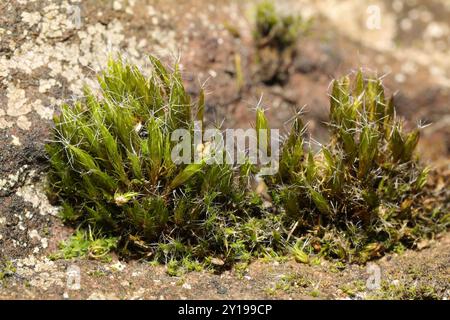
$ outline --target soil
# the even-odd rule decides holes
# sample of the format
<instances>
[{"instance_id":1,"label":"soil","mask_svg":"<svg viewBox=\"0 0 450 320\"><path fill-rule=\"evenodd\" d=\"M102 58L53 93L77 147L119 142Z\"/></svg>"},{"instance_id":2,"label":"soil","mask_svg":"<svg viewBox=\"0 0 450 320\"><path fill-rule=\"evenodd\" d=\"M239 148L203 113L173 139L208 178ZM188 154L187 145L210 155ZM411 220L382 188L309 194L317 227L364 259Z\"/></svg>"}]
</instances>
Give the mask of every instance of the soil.
<instances>
[{"instance_id":1,"label":"soil","mask_svg":"<svg viewBox=\"0 0 450 320\"><path fill-rule=\"evenodd\" d=\"M51 205L44 192L44 178L47 165L44 146L49 137L53 113L62 102L69 102L81 94L83 83L95 84L95 73L104 66L109 54L119 52L148 72L147 54L154 54L170 64L179 59L188 91L195 99L201 86L207 91L206 113L211 124L218 122L228 128L245 128L253 123L253 109L259 103L266 108L272 127L284 129L295 112L305 105L309 134L319 143L328 139L324 123L328 120L328 89L331 79L362 68L384 76L384 85L395 94L398 113L410 128L419 122L430 125L424 129L419 148L421 158L439 172L438 179L429 183L446 190L450 183L450 63L448 59L450 48L450 6L443 1L374 1L290 0L276 1L281 10L313 18L311 30L300 38L296 46L297 55L288 68L285 83L263 84L252 37L252 18L255 1L171 0L111 0L99 1L11 0L0 4L0 180L0 261L9 263L14 267L0 272L0 299L47 299L214 299L296 299L445 298L449 297L450 235L442 234L419 245L421 250L389 255L374 262L381 270L381 288L369 291L366 284L370 275L366 266L352 265L343 266L332 261L322 261L316 265L257 260L245 270L234 269L223 273L191 272L181 277L168 277L164 266L153 266L141 261L119 261L116 256L111 263L83 259L50 261L47 257L73 232L57 218L58 208ZM68 284L68 273L74 266L81 269L81 288L76 290ZM241 61L244 81L241 86L236 79L236 57ZM380 14L379 25L370 25L371 13L375 8Z\"/></svg>"}]
</instances>

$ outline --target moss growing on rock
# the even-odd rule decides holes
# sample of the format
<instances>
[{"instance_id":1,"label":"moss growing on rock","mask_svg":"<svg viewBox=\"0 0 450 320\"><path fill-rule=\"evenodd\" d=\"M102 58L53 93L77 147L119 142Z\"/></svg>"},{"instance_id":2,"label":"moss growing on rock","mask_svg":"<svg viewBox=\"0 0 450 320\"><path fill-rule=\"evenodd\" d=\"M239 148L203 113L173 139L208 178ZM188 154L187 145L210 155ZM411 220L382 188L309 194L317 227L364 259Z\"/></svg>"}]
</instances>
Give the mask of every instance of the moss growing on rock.
<instances>
[{"instance_id":1,"label":"moss growing on rock","mask_svg":"<svg viewBox=\"0 0 450 320\"><path fill-rule=\"evenodd\" d=\"M251 249L257 248L260 244L253 240L252 230L261 223L249 218L258 212L248 204L247 198L251 198L242 184L247 175L236 178L236 168L227 164L207 164L208 154L206 140L196 144L192 140L192 148L201 159L190 164L176 163L171 155L178 142L171 139L171 134L176 130L185 129L193 138L196 133L195 121L203 122L204 97L201 91L198 103L192 103L184 88L178 67L171 73L155 57L150 57L153 68L152 74L148 79L134 66L120 60L111 60L106 71L100 74L101 98L85 88L85 98L72 106L63 105L59 116L55 116L54 141L47 145L52 169L50 175L51 193L62 202L61 216L65 221L86 227L91 226L94 230L120 237L119 248L124 253L143 253L152 255L163 261L191 256L195 258L206 259L211 255L220 255L226 261L240 259ZM260 220L265 224L272 223L268 220Z\"/></svg>"},{"instance_id":2,"label":"moss growing on rock","mask_svg":"<svg viewBox=\"0 0 450 320\"><path fill-rule=\"evenodd\" d=\"M311 20L307 20L299 15L284 15L278 12L274 2L270 1L263 1L256 6L255 21L253 36L256 47L256 57L258 64L258 70L257 74L261 81L267 84L283 83L288 80L289 72L294 60L298 53L296 47L299 37L309 29L311 24Z\"/></svg>"},{"instance_id":3,"label":"moss growing on rock","mask_svg":"<svg viewBox=\"0 0 450 320\"><path fill-rule=\"evenodd\" d=\"M429 169L421 165L414 153L420 134L420 127L405 133L402 121L395 114L394 100L385 96L384 89L380 80L372 77L366 77L359 71L352 82L349 76L333 81L330 98L330 121L328 125L331 136L329 143L322 146L319 152L315 154L304 146L303 137L304 128L300 118L295 119L291 133L285 141L281 152L279 173L271 182L277 202L283 206L286 216L297 224L296 234L308 234L311 250L344 260L353 259L364 261L381 256L384 251L393 249L400 244L411 246L421 237L448 225L444 212L434 213L425 213L421 206Z\"/></svg>"},{"instance_id":4,"label":"moss growing on rock","mask_svg":"<svg viewBox=\"0 0 450 320\"><path fill-rule=\"evenodd\" d=\"M49 177L51 197L59 201L63 220L83 228L89 228L101 239L116 239L109 248L116 247L121 254L144 256L176 266L181 265L188 270L204 264L222 268L237 262L247 263L253 257L293 253L297 260L309 264L311 254L316 254L348 261L364 261L378 257L399 245L410 247L421 237L443 230L448 226L448 216L441 209L430 212L421 209L420 205L428 170L420 165L414 153L419 137L419 129L406 133L400 120L396 117L393 100L386 98L380 80L358 73L353 82L347 76L333 83L330 102L330 142L315 154L305 146L303 139L304 128L300 118L295 119L291 132L283 142L279 160L279 173L258 182L264 186L264 196L259 185L254 193L249 186L258 166L246 164L241 166L209 163L208 141L188 142L200 160L189 164L178 163L173 160L172 153L177 143L171 139L172 133L180 127L194 136L198 128L194 121L203 122L204 97L201 91L198 103L192 103L184 88L178 67L171 73L155 57L150 57L153 69L151 76L146 78L138 68L120 60L111 60L106 71L99 76L101 94L95 94L86 87L84 99L61 107L61 114L55 117L54 140L47 145L51 166ZM257 109L256 128L270 129L263 110Z\"/></svg>"}]
</instances>

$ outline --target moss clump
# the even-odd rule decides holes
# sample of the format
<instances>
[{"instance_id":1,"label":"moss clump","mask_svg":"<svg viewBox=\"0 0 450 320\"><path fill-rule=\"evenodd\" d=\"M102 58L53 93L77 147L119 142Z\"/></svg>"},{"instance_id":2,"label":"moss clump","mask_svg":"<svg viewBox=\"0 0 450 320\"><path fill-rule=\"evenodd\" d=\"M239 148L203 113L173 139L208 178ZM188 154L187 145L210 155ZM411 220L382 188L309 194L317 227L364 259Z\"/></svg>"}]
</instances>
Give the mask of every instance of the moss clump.
<instances>
[{"instance_id":1,"label":"moss clump","mask_svg":"<svg viewBox=\"0 0 450 320\"><path fill-rule=\"evenodd\" d=\"M49 177L51 196L62 205L61 216L67 222L92 231L95 237L80 233L63 247L62 258L90 253L95 242L102 254L114 248L122 254L143 256L169 264L173 274L179 268L191 270L210 265L220 269L237 262L243 266L255 256L275 256L291 253L300 262L309 263L315 254L347 260L367 261L399 246L412 247L418 238L447 228L449 219L440 210L422 211L420 205L428 170L420 166L414 152L419 136L419 129L405 134L401 121L395 116L393 100L385 98L381 82L374 78L364 78L360 72L352 83L348 77L334 82L331 97L330 123L331 141L315 154L305 146L303 139L304 128L300 118L295 119L290 135L283 141L279 162L280 172L260 182L254 193L249 186L258 167L247 163L241 166L208 162L213 152L206 152L208 141L187 141L200 160L189 164L175 163L172 153L178 141L170 140L174 130L183 128L193 136L198 129L194 121L203 122L204 97L201 91L198 103L192 103L183 86L178 67L171 73L156 58L150 57L153 69L151 76L147 78L134 66L119 60L111 60L106 71L99 76L101 91L97 96L86 87L84 98L72 106L62 105L60 115L55 116L54 140L47 145L51 166ZM269 125L262 109L257 109L256 129L267 129L270 137Z\"/></svg>"},{"instance_id":2,"label":"moss clump","mask_svg":"<svg viewBox=\"0 0 450 320\"><path fill-rule=\"evenodd\" d=\"M178 164L173 161L171 154L178 142L170 139L174 130L185 129L193 138L197 129L194 121L203 122L204 97L201 91L199 101L194 104L186 94L177 65L174 72L169 72L155 57L149 57L153 67L153 74L147 79L136 67L119 60L111 60L106 71L99 76L101 99L86 87L84 99L71 106L63 105L59 116L55 116L54 141L47 146L51 164L50 181L52 194L62 202L62 217L65 221L85 227L90 226L94 231L120 237L119 248L122 253L141 253L165 262L190 256L194 259L206 259L211 255L221 255L224 260L248 259L250 253L266 242L271 242L272 234L259 236L259 228L266 230L271 228L273 219L248 218L257 214L257 207L248 205L252 197L244 188L249 173L236 176L236 168L226 164L207 164L209 154L205 152L207 141L196 144L192 140L192 149L200 157L199 161L189 164ZM193 154L188 158L194 161Z\"/></svg>"},{"instance_id":3,"label":"moss clump","mask_svg":"<svg viewBox=\"0 0 450 320\"><path fill-rule=\"evenodd\" d=\"M5 279L14 275L16 271L16 269L11 261L2 259L1 261L0 259L0 281L2 281Z\"/></svg>"},{"instance_id":4,"label":"moss clump","mask_svg":"<svg viewBox=\"0 0 450 320\"><path fill-rule=\"evenodd\" d=\"M422 167L414 153L420 134L420 127L408 133L403 128L403 122L396 117L393 98L386 98L380 79L365 77L359 71L351 82L349 76L333 81L330 99L330 121L328 125L332 140L316 154L304 147L303 134L304 128L300 118L296 119L291 132L285 141L281 153L279 174L269 183L274 190L274 196L283 207L288 218L295 222L297 235L308 233L311 250L345 260L352 258L362 261L381 256L384 251L393 249L401 243L409 247L425 234L437 231L446 224L443 212L425 214L420 205L429 169Z\"/></svg>"},{"instance_id":5,"label":"moss clump","mask_svg":"<svg viewBox=\"0 0 450 320\"><path fill-rule=\"evenodd\" d=\"M296 43L300 35L309 29L311 21L303 19L300 15L283 15L277 12L276 8L273 2L269 1L263 1L256 6L255 21L253 36L257 50L256 56L259 66L258 75L261 80L268 84L281 83L286 81L293 61L297 54Z\"/></svg>"},{"instance_id":6,"label":"moss clump","mask_svg":"<svg viewBox=\"0 0 450 320\"><path fill-rule=\"evenodd\" d=\"M256 10L254 36L255 41L259 47L268 46L275 47L281 51L286 49L295 44L300 34L308 26L307 22L303 20L301 16L289 15L282 15L278 13L273 2L269 1L264 1L256 6Z\"/></svg>"}]
</instances>

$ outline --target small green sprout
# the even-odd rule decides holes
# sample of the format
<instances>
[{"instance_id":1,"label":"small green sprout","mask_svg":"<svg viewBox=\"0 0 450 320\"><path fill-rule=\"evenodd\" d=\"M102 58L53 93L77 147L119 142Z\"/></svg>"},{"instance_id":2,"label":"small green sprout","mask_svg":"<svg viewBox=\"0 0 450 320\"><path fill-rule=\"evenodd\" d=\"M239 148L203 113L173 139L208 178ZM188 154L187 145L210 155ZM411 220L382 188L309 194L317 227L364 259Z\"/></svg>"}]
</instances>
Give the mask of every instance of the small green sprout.
<instances>
[{"instance_id":1,"label":"small green sprout","mask_svg":"<svg viewBox=\"0 0 450 320\"><path fill-rule=\"evenodd\" d=\"M51 255L50 258L55 259L67 259L87 257L91 259L100 260L110 260L109 253L116 248L118 239L114 237L107 237L94 235L94 234L91 230L85 231L78 230L75 234L66 241L61 242L59 245L59 251Z\"/></svg>"},{"instance_id":2,"label":"small green sprout","mask_svg":"<svg viewBox=\"0 0 450 320\"><path fill-rule=\"evenodd\" d=\"M0 260L0 281L4 280L5 278L10 277L14 275L16 271L16 269L13 263L14 262L12 262L8 260Z\"/></svg>"},{"instance_id":3,"label":"small green sprout","mask_svg":"<svg viewBox=\"0 0 450 320\"><path fill-rule=\"evenodd\" d=\"M259 77L264 83L271 84L286 81L290 67L297 53L296 44L301 34L304 34L310 28L311 20L307 20L298 15L283 15L277 12L274 2L267 0L259 3L256 7L255 22L253 37L257 49L256 56L259 66Z\"/></svg>"},{"instance_id":4,"label":"small green sprout","mask_svg":"<svg viewBox=\"0 0 450 320\"><path fill-rule=\"evenodd\" d=\"M295 43L301 32L307 29L309 22L304 20L301 16L287 15L284 16L278 13L276 9L275 4L271 1L266 0L260 3L256 6L256 18L254 34L254 38L258 46L272 46L277 48L281 51L295 44Z\"/></svg>"},{"instance_id":5,"label":"small green sprout","mask_svg":"<svg viewBox=\"0 0 450 320\"><path fill-rule=\"evenodd\" d=\"M309 263L309 256L308 254L304 252L302 248L301 249L297 243L296 245L292 247L292 254L297 262L307 264Z\"/></svg>"},{"instance_id":6,"label":"small green sprout","mask_svg":"<svg viewBox=\"0 0 450 320\"><path fill-rule=\"evenodd\" d=\"M420 206L418 198L426 184L428 169L422 167L414 153L420 134L419 127L408 134L404 132L402 121L396 116L393 99L386 99L381 81L376 78L366 77L359 71L352 82L349 76L333 81L330 99L330 118L329 127L331 135L330 143L322 146L320 151L315 154L306 148L303 141L301 119L296 119L291 132L284 142L281 150L279 174L268 180L268 184L273 190L290 220L304 227L295 229L304 233L308 230L316 230L311 234L320 244L320 253L342 259L350 259L364 261L381 256L385 251L394 249L399 243L410 244L424 235L419 231L427 228L418 227L426 223L429 227L440 225L439 218L424 217L419 212Z\"/></svg>"}]
</instances>

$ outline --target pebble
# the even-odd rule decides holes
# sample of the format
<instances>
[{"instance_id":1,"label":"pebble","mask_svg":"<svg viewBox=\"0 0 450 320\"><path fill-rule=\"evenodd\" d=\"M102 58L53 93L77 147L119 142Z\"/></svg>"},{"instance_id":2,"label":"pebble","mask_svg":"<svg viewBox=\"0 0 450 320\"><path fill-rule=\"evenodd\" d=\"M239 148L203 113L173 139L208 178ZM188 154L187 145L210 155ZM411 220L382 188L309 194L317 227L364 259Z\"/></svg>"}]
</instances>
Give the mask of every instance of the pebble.
<instances>
[{"instance_id":1,"label":"pebble","mask_svg":"<svg viewBox=\"0 0 450 320\"><path fill-rule=\"evenodd\" d=\"M20 146L21 144L21 143L18 137L14 135L10 136L12 137L12 139L11 143L16 146Z\"/></svg>"},{"instance_id":2,"label":"pebble","mask_svg":"<svg viewBox=\"0 0 450 320\"><path fill-rule=\"evenodd\" d=\"M228 291L227 288L221 286L217 288L217 293L220 294L227 294Z\"/></svg>"}]
</instances>

